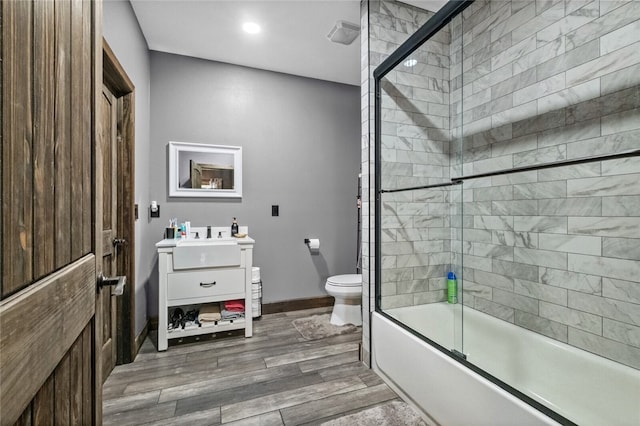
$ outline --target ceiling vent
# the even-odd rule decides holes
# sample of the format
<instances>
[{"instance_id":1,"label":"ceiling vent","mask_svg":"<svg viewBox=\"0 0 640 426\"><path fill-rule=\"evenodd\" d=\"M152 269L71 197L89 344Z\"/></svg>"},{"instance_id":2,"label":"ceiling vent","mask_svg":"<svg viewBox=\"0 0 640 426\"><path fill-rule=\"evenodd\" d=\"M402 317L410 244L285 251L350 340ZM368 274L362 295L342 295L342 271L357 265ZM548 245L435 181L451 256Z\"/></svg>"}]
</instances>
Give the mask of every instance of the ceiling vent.
<instances>
[{"instance_id":1,"label":"ceiling vent","mask_svg":"<svg viewBox=\"0 0 640 426\"><path fill-rule=\"evenodd\" d=\"M346 21L338 20L327 36L327 38L333 42L342 44L346 45L350 45L358 36L360 32L360 29L359 25L352 23Z\"/></svg>"}]
</instances>

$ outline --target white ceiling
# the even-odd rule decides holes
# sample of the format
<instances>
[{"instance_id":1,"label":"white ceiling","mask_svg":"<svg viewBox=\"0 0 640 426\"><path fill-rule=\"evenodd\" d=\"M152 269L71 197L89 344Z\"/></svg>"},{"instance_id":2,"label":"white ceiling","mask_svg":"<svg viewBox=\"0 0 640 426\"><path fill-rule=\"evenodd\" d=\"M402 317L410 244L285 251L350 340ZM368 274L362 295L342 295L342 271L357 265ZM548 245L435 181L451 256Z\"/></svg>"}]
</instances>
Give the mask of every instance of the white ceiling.
<instances>
[{"instance_id":1,"label":"white ceiling","mask_svg":"<svg viewBox=\"0 0 640 426\"><path fill-rule=\"evenodd\" d=\"M360 36L349 46L330 42L326 36L339 19L360 25L360 0L354 0L194 0L130 0L150 49L165 52L229 63L353 85L360 85ZM246 34L241 27L245 21L257 22L263 30L255 35ZM444 4L445 0L404 0L404 2L425 8L435 6L426 3Z\"/></svg>"}]
</instances>

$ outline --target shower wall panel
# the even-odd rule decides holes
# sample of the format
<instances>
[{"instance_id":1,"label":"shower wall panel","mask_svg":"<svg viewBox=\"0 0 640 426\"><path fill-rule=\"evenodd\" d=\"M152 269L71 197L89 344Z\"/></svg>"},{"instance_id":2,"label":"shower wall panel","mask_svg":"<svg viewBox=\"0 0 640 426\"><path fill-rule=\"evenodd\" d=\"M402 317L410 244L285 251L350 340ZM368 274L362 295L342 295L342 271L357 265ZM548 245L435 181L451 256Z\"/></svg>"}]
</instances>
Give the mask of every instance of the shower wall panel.
<instances>
[{"instance_id":1,"label":"shower wall panel","mask_svg":"<svg viewBox=\"0 0 640 426\"><path fill-rule=\"evenodd\" d=\"M445 27L381 80L382 168L382 189L401 189L450 181L449 146L450 142L449 99L450 64L449 59L450 31ZM381 277L382 309L437 302L446 300L446 273L451 263L451 233L450 194L448 189L406 191L382 194L382 252L383 272ZM424 23L433 14L416 11L419 22ZM372 35L390 34L388 30L382 31L372 25ZM404 24L395 28L408 29Z\"/></svg>"},{"instance_id":2,"label":"shower wall panel","mask_svg":"<svg viewBox=\"0 0 640 426\"><path fill-rule=\"evenodd\" d=\"M361 2L361 41L362 63L362 141L363 245L363 312L374 311L375 283L374 273L375 269L373 248L374 238L373 229L375 221L375 197L374 178L375 174L374 127L374 86L373 71L412 34L430 18L433 14L397 1L370 0ZM367 350L370 346L369 337L369 315L363 315L363 347ZM369 354L364 353L365 362L369 362Z\"/></svg>"},{"instance_id":3,"label":"shower wall panel","mask_svg":"<svg viewBox=\"0 0 640 426\"><path fill-rule=\"evenodd\" d=\"M640 138L640 1L477 1L463 12L463 27L452 29L451 80L451 139L462 138L462 144L452 144L451 176L476 174L637 149ZM502 175L465 181L463 194L464 226L460 248L464 264L464 304L507 321L633 367L640 368L640 176L640 161L638 157Z\"/></svg>"}]
</instances>

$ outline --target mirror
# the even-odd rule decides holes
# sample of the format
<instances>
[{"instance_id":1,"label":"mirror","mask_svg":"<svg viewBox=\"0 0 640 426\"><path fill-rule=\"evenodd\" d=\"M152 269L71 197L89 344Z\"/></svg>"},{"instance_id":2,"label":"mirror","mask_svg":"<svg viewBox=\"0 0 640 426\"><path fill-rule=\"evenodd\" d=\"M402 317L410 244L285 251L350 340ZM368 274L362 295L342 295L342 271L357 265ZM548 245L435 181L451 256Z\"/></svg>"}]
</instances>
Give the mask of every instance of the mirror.
<instances>
[{"instance_id":1,"label":"mirror","mask_svg":"<svg viewBox=\"0 0 640 426\"><path fill-rule=\"evenodd\" d=\"M169 145L169 197L215 197L238 198L242 196L242 147L176 142L171 141Z\"/></svg>"}]
</instances>

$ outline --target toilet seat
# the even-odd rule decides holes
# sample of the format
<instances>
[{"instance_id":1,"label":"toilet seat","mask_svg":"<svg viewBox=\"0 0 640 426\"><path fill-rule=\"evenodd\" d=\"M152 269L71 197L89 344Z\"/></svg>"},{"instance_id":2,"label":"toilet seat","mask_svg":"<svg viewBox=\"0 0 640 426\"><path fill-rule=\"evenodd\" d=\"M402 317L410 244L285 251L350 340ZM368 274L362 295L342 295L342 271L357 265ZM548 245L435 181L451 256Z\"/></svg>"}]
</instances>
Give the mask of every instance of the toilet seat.
<instances>
[{"instance_id":1,"label":"toilet seat","mask_svg":"<svg viewBox=\"0 0 640 426\"><path fill-rule=\"evenodd\" d=\"M362 285L362 274L346 274L340 275L332 276L327 279L326 283L337 287L354 287Z\"/></svg>"}]
</instances>

